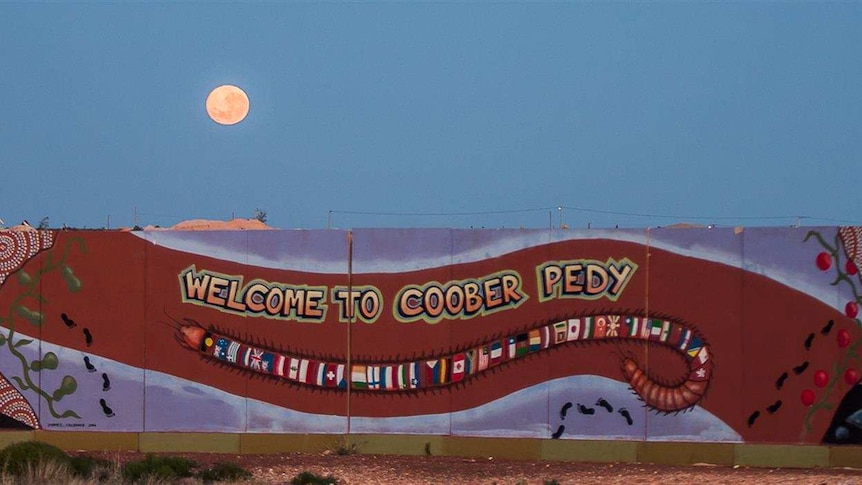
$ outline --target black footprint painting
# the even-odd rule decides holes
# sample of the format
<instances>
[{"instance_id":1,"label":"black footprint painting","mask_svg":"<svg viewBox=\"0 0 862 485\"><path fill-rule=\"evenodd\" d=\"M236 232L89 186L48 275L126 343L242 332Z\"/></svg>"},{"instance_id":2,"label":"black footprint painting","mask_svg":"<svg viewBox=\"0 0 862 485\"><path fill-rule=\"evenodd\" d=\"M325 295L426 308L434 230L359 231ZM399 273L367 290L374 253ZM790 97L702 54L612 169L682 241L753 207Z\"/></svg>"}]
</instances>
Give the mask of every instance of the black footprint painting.
<instances>
[{"instance_id":1,"label":"black footprint painting","mask_svg":"<svg viewBox=\"0 0 862 485\"><path fill-rule=\"evenodd\" d=\"M70 319L66 313L61 313L61 318L66 326L71 329L72 328L73 328L77 325L74 320Z\"/></svg>"},{"instance_id":2,"label":"black footprint painting","mask_svg":"<svg viewBox=\"0 0 862 485\"><path fill-rule=\"evenodd\" d=\"M785 372L781 374L781 376L777 379L776 384L776 389L781 390L784 384L784 383L789 376L790 375L786 372Z\"/></svg>"},{"instance_id":3,"label":"black footprint painting","mask_svg":"<svg viewBox=\"0 0 862 485\"><path fill-rule=\"evenodd\" d=\"M821 329L821 334L824 335L828 335L830 332L834 324L834 320L829 320L827 324Z\"/></svg>"},{"instance_id":4,"label":"black footprint painting","mask_svg":"<svg viewBox=\"0 0 862 485\"><path fill-rule=\"evenodd\" d=\"M754 411L749 417L747 423L748 423L748 427L751 428L759 417L760 415L760 411Z\"/></svg>"},{"instance_id":5,"label":"black footprint painting","mask_svg":"<svg viewBox=\"0 0 862 485\"><path fill-rule=\"evenodd\" d=\"M769 414L773 414L782 406L782 402L781 400L777 400L776 402L766 408L767 412L771 413Z\"/></svg>"},{"instance_id":6,"label":"black footprint painting","mask_svg":"<svg viewBox=\"0 0 862 485\"><path fill-rule=\"evenodd\" d=\"M104 399L100 399L99 402L102 408L102 410L106 417L114 417L115 415L113 411L107 404L106 400Z\"/></svg>"},{"instance_id":7,"label":"black footprint painting","mask_svg":"<svg viewBox=\"0 0 862 485\"><path fill-rule=\"evenodd\" d=\"M815 335L814 333L810 333L806 339L804 343L804 346L806 350L810 350L814 337L815 339Z\"/></svg>"},{"instance_id":8,"label":"black footprint painting","mask_svg":"<svg viewBox=\"0 0 862 485\"><path fill-rule=\"evenodd\" d=\"M606 412L612 413L614 409L612 405L606 400L603 398L599 398L597 402L596 401L596 406L599 406L604 408L608 411Z\"/></svg>"},{"instance_id":9,"label":"black footprint painting","mask_svg":"<svg viewBox=\"0 0 862 485\"><path fill-rule=\"evenodd\" d=\"M92 335L89 330L90 329L84 328L83 331L85 338L86 344L87 346L91 346L93 341L93 339Z\"/></svg>"},{"instance_id":10,"label":"black footprint painting","mask_svg":"<svg viewBox=\"0 0 862 485\"><path fill-rule=\"evenodd\" d=\"M800 365L793 368L793 372L797 375L799 375L803 373L808 367L810 362L806 361L801 364Z\"/></svg>"},{"instance_id":11,"label":"black footprint painting","mask_svg":"<svg viewBox=\"0 0 862 485\"><path fill-rule=\"evenodd\" d=\"M561 425L557 428L556 432L551 435L552 439L559 439L562 435L565 429L566 428L562 425Z\"/></svg>"},{"instance_id":12,"label":"black footprint painting","mask_svg":"<svg viewBox=\"0 0 862 485\"><path fill-rule=\"evenodd\" d=\"M633 420L628 410L624 407L618 410L618 413L625 418L626 422L630 427L633 423Z\"/></svg>"},{"instance_id":13,"label":"black footprint painting","mask_svg":"<svg viewBox=\"0 0 862 485\"><path fill-rule=\"evenodd\" d=\"M560 411L560 415L562 420L564 420L569 409L573 406L571 402L566 402L562 407Z\"/></svg>"},{"instance_id":14,"label":"black footprint painting","mask_svg":"<svg viewBox=\"0 0 862 485\"><path fill-rule=\"evenodd\" d=\"M103 391L107 391L111 389L110 379L106 373L102 373L103 383Z\"/></svg>"},{"instance_id":15,"label":"black footprint painting","mask_svg":"<svg viewBox=\"0 0 862 485\"><path fill-rule=\"evenodd\" d=\"M97 370L95 366L90 362L89 356L84 356L83 360L84 360L85 365L86 369L90 372L96 372Z\"/></svg>"},{"instance_id":16,"label":"black footprint painting","mask_svg":"<svg viewBox=\"0 0 862 485\"><path fill-rule=\"evenodd\" d=\"M581 404L578 404L578 410L581 414L590 415L596 414L595 413L595 409L593 408L589 408Z\"/></svg>"}]
</instances>

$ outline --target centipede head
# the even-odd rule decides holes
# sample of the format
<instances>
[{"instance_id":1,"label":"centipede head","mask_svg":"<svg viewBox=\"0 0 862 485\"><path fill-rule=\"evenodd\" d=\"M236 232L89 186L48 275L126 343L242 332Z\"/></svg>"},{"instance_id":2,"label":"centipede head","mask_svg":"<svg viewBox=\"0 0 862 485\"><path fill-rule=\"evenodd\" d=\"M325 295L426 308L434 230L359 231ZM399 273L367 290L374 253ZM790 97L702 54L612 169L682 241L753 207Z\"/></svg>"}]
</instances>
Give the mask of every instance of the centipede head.
<instances>
[{"instance_id":1,"label":"centipede head","mask_svg":"<svg viewBox=\"0 0 862 485\"><path fill-rule=\"evenodd\" d=\"M157 320L157 322L167 326L174 330L174 339L181 345L192 350L199 350L201 346L203 339L206 334L206 330L199 323L194 320L189 318L184 318L182 322L172 316L165 310L164 312L169 321L165 321Z\"/></svg>"}]
</instances>

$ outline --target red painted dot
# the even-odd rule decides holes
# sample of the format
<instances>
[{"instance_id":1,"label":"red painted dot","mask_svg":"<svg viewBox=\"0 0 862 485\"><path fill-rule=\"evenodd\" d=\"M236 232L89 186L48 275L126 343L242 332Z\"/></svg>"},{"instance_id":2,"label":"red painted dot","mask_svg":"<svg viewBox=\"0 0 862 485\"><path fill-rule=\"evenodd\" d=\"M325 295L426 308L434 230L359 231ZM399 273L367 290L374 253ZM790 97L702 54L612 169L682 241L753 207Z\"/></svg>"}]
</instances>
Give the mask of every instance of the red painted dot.
<instances>
[{"instance_id":1,"label":"red painted dot","mask_svg":"<svg viewBox=\"0 0 862 485\"><path fill-rule=\"evenodd\" d=\"M845 309L845 314L850 318L856 318L859 312L858 305L855 301L851 301L846 304Z\"/></svg>"},{"instance_id":2,"label":"red painted dot","mask_svg":"<svg viewBox=\"0 0 862 485\"><path fill-rule=\"evenodd\" d=\"M854 368L850 368L845 371L844 375L844 379L846 383L850 385L854 385L858 383L860 379L858 372Z\"/></svg>"},{"instance_id":3,"label":"red painted dot","mask_svg":"<svg viewBox=\"0 0 862 485\"><path fill-rule=\"evenodd\" d=\"M858 269L856 263L852 259L848 259L845 263L845 269L847 274L853 276L851 275L855 275L858 273Z\"/></svg>"},{"instance_id":4,"label":"red painted dot","mask_svg":"<svg viewBox=\"0 0 862 485\"><path fill-rule=\"evenodd\" d=\"M816 260L816 264L819 269L825 271L831 267L832 261L831 255L825 252L822 252L817 255Z\"/></svg>"},{"instance_id":5,"label":"red painted dot","mask_svg":"<svg viewBox=\"0 0 862 485\"><path fill-rule=\"evenodd\" d=\"M850 345L850 336L849 332L845 329L840 329L837 334L837 342L840 348L844 348Z\"/></svg>"},{"instance_id":6,"label":"red painted dot","mask_svg":"<svg viewBox=\"0 0 862 485\"><path fill-rule=\"evenodd\" d=\"M801 401L804 406L812 406L816 398L815 394L811 389L806 389L802 391L802 392L800 397Z\"/></svg>"},{"instance_id":7,"label":"red painted dot","mask_svg":"<svg viewBox=\"0 0 862 485\"><path fill-rule=\"evenodd\" d=\"M828 374L823 370L817 370L814 375L814 385L821 388L826 386L828 382L829 378Z\"/></svg>"}]
</instances>

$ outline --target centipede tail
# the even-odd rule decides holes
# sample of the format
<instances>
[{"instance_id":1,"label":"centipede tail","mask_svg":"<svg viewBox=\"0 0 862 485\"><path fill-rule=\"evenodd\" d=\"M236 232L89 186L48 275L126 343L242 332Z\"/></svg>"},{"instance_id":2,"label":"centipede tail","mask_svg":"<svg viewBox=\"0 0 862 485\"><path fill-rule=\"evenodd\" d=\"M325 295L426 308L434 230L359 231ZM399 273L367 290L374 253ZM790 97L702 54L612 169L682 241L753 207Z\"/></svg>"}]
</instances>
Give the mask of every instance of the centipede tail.
<instances>
[{"instance_id":1,"label":"centipede tail","mask_svg":"<svg viewBox=\"0 0 862 485\"><path fill-rule=\"evenodd\" d=\"M659 383L645 373L633 359L626 359L623 364L624 376L634 391L644 402L646 406L657 411L669 413L684 411L696 405L702 398L708 386L708 378L711 368L707 362L696 359L692 359L689 365L698 366L681 385L667 386Z\"/></svg>"}]
</instances>

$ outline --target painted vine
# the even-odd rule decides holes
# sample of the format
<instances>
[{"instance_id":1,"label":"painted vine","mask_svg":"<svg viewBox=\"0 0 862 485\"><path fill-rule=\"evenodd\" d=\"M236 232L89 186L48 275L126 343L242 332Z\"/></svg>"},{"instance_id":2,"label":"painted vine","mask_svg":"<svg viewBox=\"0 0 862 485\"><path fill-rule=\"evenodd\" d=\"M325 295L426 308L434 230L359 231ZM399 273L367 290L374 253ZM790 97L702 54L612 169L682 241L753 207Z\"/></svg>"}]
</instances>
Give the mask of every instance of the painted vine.
<instances>
[{"instance_id":1,"label":"painted vine","mask_svg":"<svg viewBox=\"0 0 862 485\"><path fill-rule=\"evenodd\" d=\"M66 264L70 251L76 246L81 253L86 253L86 245L81 237L67 239L58 258L56 250L49 250L40 268L32 274L22 270L17 271L16 278L21 291L13 300L9 306L5 316L0 316L0 342L22 365L22 376L10 376L21 391L31 390L37 393L47 404L48 410L54 418L81 418L78 414L70 409L61 412L57 410L57 404L63 397L74 393L77 389L77 382L73 376L65 375L57 389L50 391L41 388L35 374L58 369L59 360L56 354L52 352L45 353L42 358L31 361L19 350L33 343L32 339L20 337L16 331L17 322L22 321L38 329L44 322L44 317L39 308L49 303L40 293L39 284L43 277L51 273L59 272L70 292L80 291L81 283L70 266Z\"/></svg>"}]
</instances>

